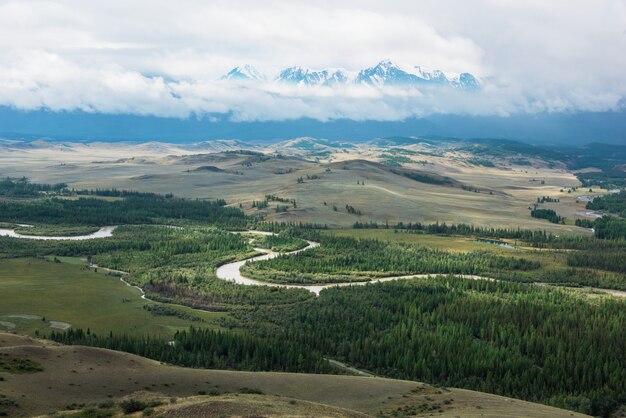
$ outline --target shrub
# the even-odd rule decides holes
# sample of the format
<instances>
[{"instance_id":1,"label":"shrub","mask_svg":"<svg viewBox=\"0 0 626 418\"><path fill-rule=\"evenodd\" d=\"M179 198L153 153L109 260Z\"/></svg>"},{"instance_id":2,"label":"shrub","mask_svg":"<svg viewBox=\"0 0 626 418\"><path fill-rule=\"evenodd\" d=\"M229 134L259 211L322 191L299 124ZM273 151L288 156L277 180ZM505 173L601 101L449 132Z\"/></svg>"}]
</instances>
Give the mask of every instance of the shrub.
<instances>
[{"instance_id":1,"label":"shrub","mask_svg":"<svg viewBox=\"0 0 626 418\"><path fill-rule=\"evenodd\" d=\"M135 412L142 411L148 407L148 405L144 402L138 400L132 399L128 400L127 400L120 402L119 406L121 407L122 411L126 414L134 413Z\"/></svg>"}]
</instances>

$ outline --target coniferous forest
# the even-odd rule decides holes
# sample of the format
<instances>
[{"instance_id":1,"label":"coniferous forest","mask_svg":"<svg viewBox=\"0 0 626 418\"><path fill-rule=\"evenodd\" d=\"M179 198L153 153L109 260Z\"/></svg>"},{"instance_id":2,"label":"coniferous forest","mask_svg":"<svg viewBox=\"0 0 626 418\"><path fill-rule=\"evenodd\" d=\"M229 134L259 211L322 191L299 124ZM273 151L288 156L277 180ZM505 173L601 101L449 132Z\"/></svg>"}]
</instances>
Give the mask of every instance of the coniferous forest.
<instances>
[{"instance_id":1,"label":"coniferous forest","mask_svg":"<svg viewBox=\"0 0 626 418\"><path fill-rule=\"evenodd\" d=\"M266 306L254 310L254 315L242 310L237 315L242 325L253 337L192 329L174 336L175 343L138 336L93 336L77 330L54 334L52 338L62 343L92 345L132 352L163 361L194 367L216 367L243 370L281 370L308 372L327 372L331 370L323 358L334 358L382 376L421 381L488 392L575 409L588 414L606 416L618 405L626 400L626 370L623 363L626 350L626 308L621 301L586 302L562 290L548 290L529 285L456 279L407 281L325 290L320 297L285 307Z\"/></svg>"},{"instance_id":2,"label":"coniferous forest","mask_svg":"<svg viewBox=\"0 0 626 418\"><path fill-rule=\"evenodd\" d=\"M94 268L107 268L143 290L151 300L226 314L208 329L198 320L191 329L176 332L171 339L113 331L97 335L88 330L76 329L51 333L48 337L65 344L83 344L130 352L172 364L192 367L320 373L339 373L327 360L336 360L382 376L483 391L572 409L594 415L607 416L626 400L626 306L622 299L594 298L578 293L575 287L586 286L609 289L626 289L626 246L619 217L607 216L594 221L595 236L556 235L540 231L478 228L468 225L401 223L392 226L367 223L355 225L356 229L394 229L387 240L336 235L321 224L263 223L220 201L185 200L168 195L100 190L79 192L88 198L64 199L50 195L32 199L10 199L0 202L2 222L34 222L40 228L120 224L110 238L79 241L24 240L0 236L0 258L31 257L86 257ZM243 265L242 273L267 282L298 284L349 282L399 275L436 274L440 277L324 289L318 297L307 290L238 285L216 278L217 266L258 254L257 247L290 252L307 246L306 239L321 243L319 247ZM462 237L479 242L525 248L514 252L478 250L454 251L403 242L400 238L411 234ZM143 307L155 315L182 315L166 306L148 305ZM232 233L249 227L277 233L267 236ZM54 187L31 185L35 193L53 193ZM486 276L489 280L459 279L453 275ZM537 286L538 282L557 286ZM117 198L104 201L100 196Z\"/></svg>"}]
</instances>

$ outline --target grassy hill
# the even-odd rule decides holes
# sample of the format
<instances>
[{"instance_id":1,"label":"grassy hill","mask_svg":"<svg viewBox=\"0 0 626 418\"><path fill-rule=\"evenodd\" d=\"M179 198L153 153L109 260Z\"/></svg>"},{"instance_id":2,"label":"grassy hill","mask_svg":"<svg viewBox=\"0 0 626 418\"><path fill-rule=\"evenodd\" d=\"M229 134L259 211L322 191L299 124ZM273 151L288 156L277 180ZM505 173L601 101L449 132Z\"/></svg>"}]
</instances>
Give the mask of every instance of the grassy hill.
<instances>
[{"instance_id":1,"label":"grassy hill","mask_svg":"<svg viewBox=\"0 0 626 418\"><path fill-rule=\"evenodd\" d=\"M13 177L28 176L33 182L66 183L72 188L82 189L109 188L166 193L174 192L178 197L221 199L251 215L263 215L269 220L319 223L344 227L353 225L354 221L467 223L484 226L518 226L522 228L545 229L560 233L570 232L585 233L589 231L569 225L557 225L530 217L528 207L544 195L559 199L557 211L572 221L584 206L575 201L579 193L570 190L581 183L564 162L538 148L509 141L427 141L412 139L386 143L336 144L318 140L294 141L244 151L186 148L172 144L153 146L125 144L71 144L30 148L6 145L6 156L3 160L4 174ZM297 200L297 208L277 212L274 204L260 210L252 204L268 194ZM354 207L359 215L345 211L346 205Z\"/></svg>"},{"instance_id":2,"label":"grassy hill","mask_svg":"<svg viewBox=\"0 0 626 418\"><path fill-rule=\"evenodd\" d=\"M134 405L141 409L152 408L154 416L175 417L201 416L206 417L231 416L317 416L340 417L386 416L417 416L422 415L448 417L582 417L586 415L509 398L465 390L437 387L415 382L369 377L277 373L190 369L166 365L134 355L102 349L77 346L66 346L7 333L0 333L0 411L8 416L30 416L60 411L71 412L73 416L103 416L122 415L122 406ZM22 364L22 368L4 367L8 364ZM88 410L83 415L73 415L78 410Z\"/></svg>"}]
</instances>

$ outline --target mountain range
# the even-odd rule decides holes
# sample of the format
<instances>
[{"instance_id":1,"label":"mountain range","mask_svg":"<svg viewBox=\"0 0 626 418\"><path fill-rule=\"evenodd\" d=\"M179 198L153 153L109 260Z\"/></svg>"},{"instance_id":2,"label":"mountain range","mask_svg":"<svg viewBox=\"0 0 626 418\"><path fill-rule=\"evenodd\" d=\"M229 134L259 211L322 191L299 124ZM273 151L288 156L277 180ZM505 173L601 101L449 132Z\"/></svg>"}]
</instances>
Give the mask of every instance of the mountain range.
<instances>
[{"instance_id":1,"label":"mountain range","mask_svg":"<svg viewBox=\"0 0 626 418\"><path fill-rule=\"evenodd\" d=\"M270 80L278 83L302 86L320 86L333 87L341 85L356 84L379 86L447 86L471 91L480 88L481 83L476 77L466 71L460 74L447 73L440 70L430 70L420 66L415 66L410 69L404 69L389 60L383 60L376 65L356 72L343 69L329 69L315 70L299 66L288 67L280 71L276 77L267 77L250 65L235 67L220 79L225 80L242 82L256 82Z\"/></svg>"}]
</instances>

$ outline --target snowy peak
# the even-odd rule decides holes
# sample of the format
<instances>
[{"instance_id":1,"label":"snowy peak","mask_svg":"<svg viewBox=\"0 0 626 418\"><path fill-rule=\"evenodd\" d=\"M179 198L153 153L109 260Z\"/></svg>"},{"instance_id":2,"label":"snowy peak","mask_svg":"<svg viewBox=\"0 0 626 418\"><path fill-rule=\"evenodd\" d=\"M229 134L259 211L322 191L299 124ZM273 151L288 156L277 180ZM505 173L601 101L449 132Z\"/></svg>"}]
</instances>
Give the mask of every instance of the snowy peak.
<instances>
[{"instance_id":1,"label":"snowy peak","mask_svg":"<svg viewBox=\"0 0 626 418\"><path fill-rule=\"evenodd\" d=\"M449 78L443 71L439 70L430 70L420 66L414 66L415 75L416 75L426 81L438 83L445 84L450 81L453 76Z\"/></svg>"},{"instance_id":2,"label":"snowy peak","mask_svg":"<svg viewBox=\"0 0 626 418\"><path fill-rule=\"evenodd\" d=\"M465 90L476 90L480 88L480 83L471 73L463 72L459 77L457 82L459 87Z\"/></svg>"},{"instance_id":3,"label":"snowy peak","mask_svg":"<svg viewBox=\"0 0 626 418\"><path fill-rule=\"evenodd\" d=\"M389 86L412 87L445 86L461 90L472 91L478 90L481 85L480 81L470 73L464 72L460 74L447 73L436 69L432 70L421 66L414 66L406 70L390 60L384 60L372 67L366 68L354 74L343 69L328 69L314 70L300 66L289 67L282 70L273 80L277 83L300 86L315 87L320 86L333 87L351 84L357 84L381 87ZM220 79L240 82L257 81L264 81L268 79L250 65L244 65L233 69Z\"/></svg>"},{"instance_id":4,"label":"snowy peak","mask_svg":"<svg viewBox=\"0 0 626 418\"><path fill-rule=\"evenodd\" d=\"M333 86L346 83L348 79L347 73L343 70L331 70L325 69L318 71L316 71L298 66L283 69L276 79L276 82L293 84L297 85L316 86L322 85L325 86Z\"/></svg>"},{"instance_id":5,"label":"snowy peak","mask_svg":"<svg viewBox=\"0 0 626 418\"><path fill-rule=\"evenodd\" d=\"M223 80L234 80L239 81L258 80L262 80L265 78L252 66L247 64L243 66L238 66L234 68L221 78Z\"/></svg>"},{"instance_id":6,"label":"snowy peak","mask_svg":"<svg viewBox=\"0 0 626 418\"><path fill-rule=\"evenodd\" d=\"M439 85L448 86L465 90L476 90L479 86L479 82L474 76L468 73L463 73L460 75L455 75L447 74L440 70L430 70L420 66L415 66L409 71L404 70L394 63L388 60L385 60L372 67L360 71L355 82L369 85L382 86L390 85L395 86L434 86Z\"/></svg>"},{"instance_id":7,"label":"snowy peak","mask_svg":"<svg viewBox=\"0 0 626 418\"><path fill-rule=\"evenodd\" d=\"M391 61L387 60L379 62L375 67L370 67L360 71L356 78L356 82L366 84L380 86L389 85L416 84L420 78L403 70L397 65Z\"/></svg>"}]
</instances>

